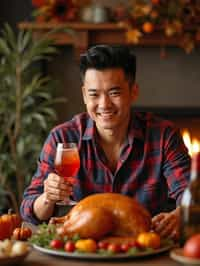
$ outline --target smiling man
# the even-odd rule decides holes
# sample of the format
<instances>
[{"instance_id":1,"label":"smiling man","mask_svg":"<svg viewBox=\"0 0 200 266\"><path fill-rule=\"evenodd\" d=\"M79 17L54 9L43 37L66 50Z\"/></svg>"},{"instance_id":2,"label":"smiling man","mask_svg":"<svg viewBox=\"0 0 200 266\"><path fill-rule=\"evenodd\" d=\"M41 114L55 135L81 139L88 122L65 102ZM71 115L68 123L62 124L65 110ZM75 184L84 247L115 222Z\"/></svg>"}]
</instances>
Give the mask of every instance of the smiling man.
<instances>
[{"instance_id":1,"label":"smiling man","mask_svg":"<svg viewBox=\"0 0 200 266\"><path fill-rule=\"evenodd\" d=\"M179 226L179 204L184 190L188 183L190 171L190 158L178 129L170 122L156 117L149 113L133 112L132 107L138 96L138 87L135 82L136 68L136 59L131 48L127 46L115 46L99 45L89 49L86 53L81 56L80 65L83 99L86 106L87 112L76 115L73 119L55 127L50 133L45 143L40 156L37 170L29 187L25 190L24 197L21 207L21 213L24 220L35 223L48 220L54 215L57 207L56 202L62 200L71 195L74 200L78 201L90 194L108 192L122 193L136 199L148 209L152 216L152 228L163 236L177 237ZM81 165L73 186L55 173L54 164L55 151L58 142L69 142L69 141L78 143ZM165 207L168 199L176 200L176 206L173 211L165 212Z\"/></svg>"},{"instance_id":2,"label":"smiling man","mask_svg":"<svg viewBox=\"0 0 200 266\"><path fill-rule=\"evenodd\" d=\"M130 113L131 105L137 93L137 88L133 81L131 84L129 80L125 75L122 69L118 68L114 69L97 70L93 69L89 69L86 71L82 89L83 93L84 102L86 105L87 111L91 118L95 123L98 135L98 140L97 140L103 149L107 159L107 164L114 175L116 169L118 160L120 156L120 151L127 135L127 130L130 118Z\"/></svg>"}]
</instances>

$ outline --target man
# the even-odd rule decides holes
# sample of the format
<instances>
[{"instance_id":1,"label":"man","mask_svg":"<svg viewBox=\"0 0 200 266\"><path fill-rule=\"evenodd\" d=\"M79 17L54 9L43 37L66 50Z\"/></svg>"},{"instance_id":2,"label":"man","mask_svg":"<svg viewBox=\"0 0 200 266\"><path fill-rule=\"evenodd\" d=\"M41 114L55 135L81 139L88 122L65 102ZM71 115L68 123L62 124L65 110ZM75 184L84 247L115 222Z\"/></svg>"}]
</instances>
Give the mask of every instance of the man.
<instances>
[{"instance_id":1,"label":"man","mask_svg":"<svg viewBox=\"0 0 200 266\"><path fill-rule=\"evenodd\" d=\"M23 219L35 223L48 220L55 212L57 202L64 199L70 195L77 201L92 193L111 192L122 193L134 197L146 207L152 215L152 228L163 236L177 237L179 225L179 205L182 194L188 182L190 169L190 159L179 132L171 122L159 119L150 114L133 112L131 107L138 95L138 88L135 82L136 66L136 59L130 47L122 46L114 46L100 45L91 48L81 56L80 67L82 86L83 99L87 109L87 113L83 113L76 116L71 120L56 127L51 131L43 147L38 164L38 168L29 187L26 189L21 207L21 212ZM81 165L74 188L61 177L54 173L54 156L57 143L66 141L78 142ZM170 212L163 212L169 198L176 200L177 208Z\"/></svg>"}]
</instances>

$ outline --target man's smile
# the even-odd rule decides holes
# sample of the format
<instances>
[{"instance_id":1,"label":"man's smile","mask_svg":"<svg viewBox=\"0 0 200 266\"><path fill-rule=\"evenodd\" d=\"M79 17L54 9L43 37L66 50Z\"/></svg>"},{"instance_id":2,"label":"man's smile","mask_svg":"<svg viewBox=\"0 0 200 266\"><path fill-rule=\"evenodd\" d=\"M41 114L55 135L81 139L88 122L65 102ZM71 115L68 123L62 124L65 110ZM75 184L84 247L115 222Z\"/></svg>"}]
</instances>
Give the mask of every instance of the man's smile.
<instances>
[{"instance_id":1,"label":"man's smile","mask_svg":"<svg viewBox=\"0 0 200 266\"><path fill-rule=\"evenodd\" d=\"M107 111L105 112L97 112L97 115L98 117L103 119L104 120L108 120L112 119L116 116L117 112L115 111Z\"/></svg>"}]
</instances>

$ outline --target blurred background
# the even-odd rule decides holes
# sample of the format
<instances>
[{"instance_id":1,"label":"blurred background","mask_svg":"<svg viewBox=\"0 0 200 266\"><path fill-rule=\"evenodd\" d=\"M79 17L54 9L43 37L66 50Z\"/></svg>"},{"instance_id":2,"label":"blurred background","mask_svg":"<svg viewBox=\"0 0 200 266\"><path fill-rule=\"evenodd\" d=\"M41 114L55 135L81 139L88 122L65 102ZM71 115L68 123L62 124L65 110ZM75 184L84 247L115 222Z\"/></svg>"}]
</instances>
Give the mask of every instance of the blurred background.
<instances>
[{"instance_id":1,"label":"blurred background","mask_svg":"<svg viewBox=\"0 0 200 266\"><path fill-rule=\"evenodd\" d=\"M182 48L167 46L165 49L165 58L161 58L160 48L163 44L159 43L153 47L136 45L134 49L137 57L138 68L137 71L137 81L140 87L140 96L136 106L139 107L149 108L157 111L165 109L169 110L180 109L185 115L185 111L198 113L200 105L200 77L199 73L200 61L200 50L198 46L188 55ZM62 94L67 98L68 102L61 107L59 111L59 121L63 121L70 118L76 113L84 110L80 90L79 72L78 63L74 58L74 47L69 45L60 47L61 53L48 65L48 70L57 79L61 80L62 87L58 88L58 94ZM18 29L18 23L25 21L29 21L33 20L31 16L33 8L30 0L1 0L0 16L1 20L1 27L4 22L8 22L13 28ZM120 4L127 4L128 1L117 0L113 1L107 1L99 0L94 2L103 5L116 6Z\"/></svg>"}]
</instances>

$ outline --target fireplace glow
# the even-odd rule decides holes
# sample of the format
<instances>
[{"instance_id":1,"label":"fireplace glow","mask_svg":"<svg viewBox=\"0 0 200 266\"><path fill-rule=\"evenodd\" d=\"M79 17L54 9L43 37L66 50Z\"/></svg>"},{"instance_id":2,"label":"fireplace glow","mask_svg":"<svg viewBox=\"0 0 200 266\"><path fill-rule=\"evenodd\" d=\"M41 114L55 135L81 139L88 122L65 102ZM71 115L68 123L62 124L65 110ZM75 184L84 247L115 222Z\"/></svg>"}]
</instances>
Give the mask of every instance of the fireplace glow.
<instances>
[{"instance_id":1,"label":"fireplace glow","mask_svg":"<svg viewBox=\"0 0 200 266\"><path fill-rule=\"evenodd\" d=\"M190 132L186 129L184 130L183 130L182 134L184 143L188 149L188 152L191 156L195 153L200 152L200 141L196 138L191 138Z\"/></svg>"}]
</instances>

